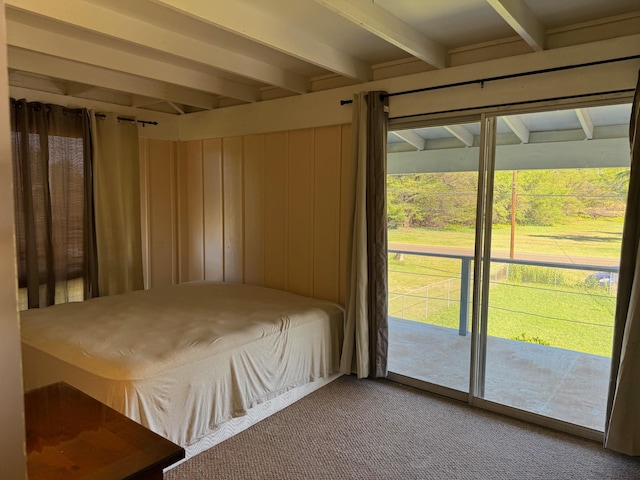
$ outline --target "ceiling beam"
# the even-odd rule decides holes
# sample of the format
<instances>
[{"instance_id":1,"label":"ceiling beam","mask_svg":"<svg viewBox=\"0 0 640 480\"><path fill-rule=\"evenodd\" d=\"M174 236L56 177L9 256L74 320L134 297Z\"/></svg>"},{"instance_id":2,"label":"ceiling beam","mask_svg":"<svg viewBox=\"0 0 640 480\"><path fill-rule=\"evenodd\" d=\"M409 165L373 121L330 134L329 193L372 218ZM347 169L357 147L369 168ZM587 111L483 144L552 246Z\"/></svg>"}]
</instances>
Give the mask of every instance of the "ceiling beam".
<instances>
[{"instance_id":1,"label":"ceiling beam","mask_svg":"<svg viewBox=\"0 0 640 480\"><path fill-rule=\"evenodd\" d=\"M21 10L57 21L69 25L148 48L180 57L221 70L298 93L308 93L312 87L309 79L257 59L248 57L171 31L100 6L74 0L57 0L53 2L43 2L39 0L5 0L6 8Z\"/></svg>"},{"instance_id":2,"label":"ceiling beam","mask_svg":"<svg viewBox=\"0 0 640 480\"><path fill-rule=\"evenodd\" d=\"M183 109L174 103L175 102L167 102L169 106L175 110L178 114L182 115L186 114L185 113L184 109Z\"/></svg>"},{"instance_id":3,"label":"ceiling beam","mask_svg":"<svg viewBox=\"0 0 640 480\"><path fill-rule=\"evenodd\" d=\"M63 95L67 95L69 88L66 82L55 79L32 76L22 71L12 69L8 74L9 85L13 87L26 88L51 93Z\"/></svg>"},{"instance_id":4,"label":"ceiling beam","mask_svg":"<svg viewBox=\"0 0 640 480\"><path fill-rule=\"evenodd\" d=\"M594 128L589 112L585 109L576 109L575 111L583 130L584 130L587 139L589 140L593 139Z\"/></svg>"},{"instance_id":5,"label":"ceiling beam","mask_svg":"<svg viewBox=\"0 0 640 480\"><path fill-rule=\"evenodd\" d=\"M438 68L446 68L448 56L446 49L397 17L370 0L315 0L321 4L359 26L419 59Z\"/></svg>"},{"instance_id":6,"label":"ceiling beam","mask_svg":"<svg viewBox=\"0 0 640 480\"><path fill-rule=\"evenodd\" d=\"M448 126L443 126L447 131L459 140L465 144L465 146L469 147L473 146L474 142L474 138L473 134L462 125L452 125Z\"/></svg>"},{"instance_id":7,"label":"ceiling beam","mask_svg":"<svg viewBox=\"0 0 640 480\"><path fill-rule=\"evenodd\" d=\"M535 16L523 0L486 0L494 9L516 32L534 51L540 51L544 50L546 36L544 27Z\"/></svg>"},{"instance_id":8,"label":"ceiling beam","mask_svg":"<svg viewBox=\"0 0 640 480\"><path fill-rule=\"evenodd\" d=\"M405 130L401 131L392 131L391 133L400 139L408 143L414 147L418 150L424 150L426 146L426 140L421 136L412 130Z\"/></svg>"},{"instance_id":9,"label":"ceiling beam","mask_svg":"<svg viewBox=\"0 0 640 480\"><path fill-rule=\"evenodd\" d=\"M361 81L369 81L372 77L371 67L360 60L330 46L303 31L304 26L295 26L281 20L275 15L270 14L252 5L224 0L211 0L204 2L200 0L151 0L155 3L161 5L261 44L338 74ZM269 2L253 2L257 4L262 4L269 8Z\"/></svg>"},{"instance_id":10,"label":"ceiling beam","mask_svg":"<svg viewBox=\"0 0 640 480\"><path fill-rule=\"evenodd\" d=\"M211 94L190 90L161 82L124 73L110 70L61 58L53 57L40 53L9 46L8 51L8 61L12 68L17 70L55 78L66 81L82 83L100 88L123 92L133 95L156 98L160 101L171 101L205 109L212 109L217 107L217 97Z\"/></svg>"},{"instance_id":11,"label":"ceiling beam","mask_svg":"<svg viewBox=\"0 0 640 480\"><path fill-rule=\"evenodd\" d=\"M515 115L510 116L506 116L502 117L503 120L516 136L520 139L523 144L529 143L530 136L530 132L529 130L522 121L519 116Z\"/></svg>"},{"instance_id":12,"label":"ceiling beam","mask_svg":"<svg viewBox=\"0 0 640 480\"><path fill-rule=\"evenodd\" d=\"M81 83L71 82L67 84L66 95L71 96L80 96L85 94L94 89L95 87L91 85Z\"/></svg>"},{"instance_id":13,"label":"ceiling beam","mask_svg":"<svg viewBox=\"0 0 640 480\"><path fill-rule=\"evenodd\" d=\"M523 148L521 144L500 145L500 155L496 157L495 170L521 170L579 168L629 167L628 143L619 139L595 139L590 142L579 140L553 143L532 143ZM422 151L387 153L388 175L443 172L477 171L478 163L479 147L471 148L433 149Z\"/></svg>"},{"instance_id":14,"label":"ceiling beam","mask_svg":"<svg viewBox=\"0 0 640 480\"><path fill-rule=\"evenodd\" d=\"M13 46L103 68L136 75L149 79L158 80L180 86L249 102L254 102L260 100L260 93L258 89L199 71L113 48L48 31L7 19L7 44Z\"/></svg>"},{"instance_id":15,"label":"ceiling beam","mask_svg":"<svg viewBox=\"0 0 640 480\"><path fill-rule=\"evenodd\" d=\"M156 105L166 101L158 99L157 98L149 97L141 95L130 95L130 106L137 108Z\"/></svg>"}]
</instances>

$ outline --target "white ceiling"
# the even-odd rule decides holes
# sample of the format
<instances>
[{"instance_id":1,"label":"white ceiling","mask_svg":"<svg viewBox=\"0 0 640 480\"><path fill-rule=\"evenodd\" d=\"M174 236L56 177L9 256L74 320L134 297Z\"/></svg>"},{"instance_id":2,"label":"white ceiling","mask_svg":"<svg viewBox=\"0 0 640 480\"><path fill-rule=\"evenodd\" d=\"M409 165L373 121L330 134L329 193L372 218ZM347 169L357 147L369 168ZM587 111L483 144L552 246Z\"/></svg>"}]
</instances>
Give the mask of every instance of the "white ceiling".
<instances>
[{"instance_id":1,"label":"white ceiling","mask_svg":"<svg viewBox=\"0 0 640 480\"><path fill-rule=\"evenodd\" d=\"M293 95L406 73L409 64L411 72L424 71L486 59L487 55L458 57L460 51L489 50L496 45L512 45L491 56L524 53L640 32L640 1L634 0L70 0L5 0L11 86L116 104L180 114Z\"/></svg>"}]
</instances>

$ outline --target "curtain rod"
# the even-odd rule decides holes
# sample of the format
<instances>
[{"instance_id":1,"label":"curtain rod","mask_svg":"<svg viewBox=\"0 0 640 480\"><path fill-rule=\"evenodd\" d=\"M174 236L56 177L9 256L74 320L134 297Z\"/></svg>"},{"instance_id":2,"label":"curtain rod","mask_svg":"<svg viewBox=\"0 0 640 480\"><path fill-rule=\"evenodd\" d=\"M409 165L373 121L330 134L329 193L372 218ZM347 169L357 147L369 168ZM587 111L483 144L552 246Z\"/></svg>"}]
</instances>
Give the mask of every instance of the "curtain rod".
<instances>
[{"instance_id":1,"label":"curtain rod","mask_svg":"<svg viewBox=\"0 0 640 480\"><path fill-rule=\"evenodd\" d=\"M158 125L157 121L138 120L130 118L118 116L117 119L124 121L136 122L141 123L143 127L147 124L152 125ZM71 108L63 107L63 111L66 113L72 113L76 114L81 115L84 110L83 108ZM10 107L14 108L20 104L16 101L11 97ZM48 104L43 104L39 102L28 102L29 104L43 106L48 109ZM95 116L101 118L106 118L106 114L96 113Z\"/></svg>"},{"instance_id":2,"label":"curtain rod","mask_svg":"<svg viewBox=\"0 0 640 480\"><path fill-rule=\"evenodd\" d=\"M118 116L117 118L118 120L142 123L143 127L148 124L151 125L158 125L157 121L138 120L130 118ZM106 118L106 114L104 114L96 113L95 116L101 118Z\"/></svg>"},{"instance_id":3,"label":"curtain rod","mask_svg":"<svg viewBox=\"0 0 640 480\"><path fill-rule=\"evenodd\" d=\"M384 95L380 97L391 97L411 94L454 87L479 84L482 89L485 83L493 81L522 77L567 70L624 61L636 59L640 59L640 55L634 55L630 56L612 59L596 61L579 64L568 65L524 72L484 78L446 84L391 93ZM341 100L340 105L352 104L353 100Z\"/></svg>"}]
</instances>

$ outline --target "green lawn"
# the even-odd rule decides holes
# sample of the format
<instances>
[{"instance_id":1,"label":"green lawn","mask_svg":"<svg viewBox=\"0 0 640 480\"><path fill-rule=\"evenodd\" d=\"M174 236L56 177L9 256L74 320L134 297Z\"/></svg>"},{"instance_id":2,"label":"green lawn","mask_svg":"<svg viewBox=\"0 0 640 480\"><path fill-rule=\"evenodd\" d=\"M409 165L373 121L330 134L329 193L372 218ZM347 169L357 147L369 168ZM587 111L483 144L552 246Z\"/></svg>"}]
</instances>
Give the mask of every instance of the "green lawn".
<instances>
[{"instance_id":1,"label":"green lawn","mask_svg":"<svg viewBox=\"0 0 640 480\"><path fill-rule=\"evenodd\" d=\"M615 292L589 283L588 278L592 272L534 267L527 267L536 279L534 283L522 282L522 271L516 277L514 269L509 275L503 266L497 264L492 273L492 286L490 292L488 333L492 336L523 340L604 356L610 356L615 306ZM459 321L460 273L461 260L407 255L400 260L390 253L389 264L389 315L415 320L457 329ZM597 220L553 227L518 227L516 239L516 251L536 253L552 253L560 251L574 255L618 259L622 221ZM473 246L473 233L471 229L445 230L407 229L389 231L389 242L424 244L440 246ZM508 248L509 228L494 229L494 241L498 248Z\"/></svg>"},{"instance_id":2,"label":"green lawn","mask_svg":"<svg viewBox=\"0 0 640 480\"><path fill-rule=\"evenodd\" d=\"M582 292L570 289L552 290L539 286L534 287L510 284L498 284L490 290L488 329L488 335L504 338L524 338L551 346L604 356L610 356L613 328L613 318L615 306L615 298L603 292ZM459 310L457 305L440 311L429 317L428 322L457 329Z\"/></svg>"},{"instance_id":3,"label":"green lawn","mask_svg":"<svg viewBox=\"0 0 640 480\"><path fill-rule=\"evenodd\" d=\"M552 253L569 252L577 256L590 256L604 258L618 258L623 224L622 219L599 219L595 220L578 220L568 224L552 226L517 226L515 233L515 252L532 253ZM420 244L424 245L465 247L474 248L474 228L435 229L417 228L401 229L390 229L388 233L389 242ZM492 233L492 248L508 251L510 244L510 226L500 225L494 225Z\"/></svg>"}]
</instances>

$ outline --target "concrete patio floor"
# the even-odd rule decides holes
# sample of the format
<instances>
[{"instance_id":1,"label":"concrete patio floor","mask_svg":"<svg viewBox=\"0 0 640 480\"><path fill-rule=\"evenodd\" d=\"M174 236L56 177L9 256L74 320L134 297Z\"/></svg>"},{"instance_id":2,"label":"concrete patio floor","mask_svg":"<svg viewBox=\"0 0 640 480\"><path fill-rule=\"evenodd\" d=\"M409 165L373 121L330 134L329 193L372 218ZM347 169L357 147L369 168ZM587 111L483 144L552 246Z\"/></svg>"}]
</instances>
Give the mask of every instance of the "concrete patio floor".
<instances>
[{"instance_id":1,"label":"concrete patio floor","mask_svg":"<svg viewBox=\"0 0 640 480\"><path fill-rule=\"evenodd\" d=\"M484 399L601 431L604 426L610 365L610 358L490 336L487 340L487 355L485 389ZM389 317L389 371L395 373L465 392L469 390L470 335L460 336L456 330L393 317Z\"/></svg>"}]
</instances>

